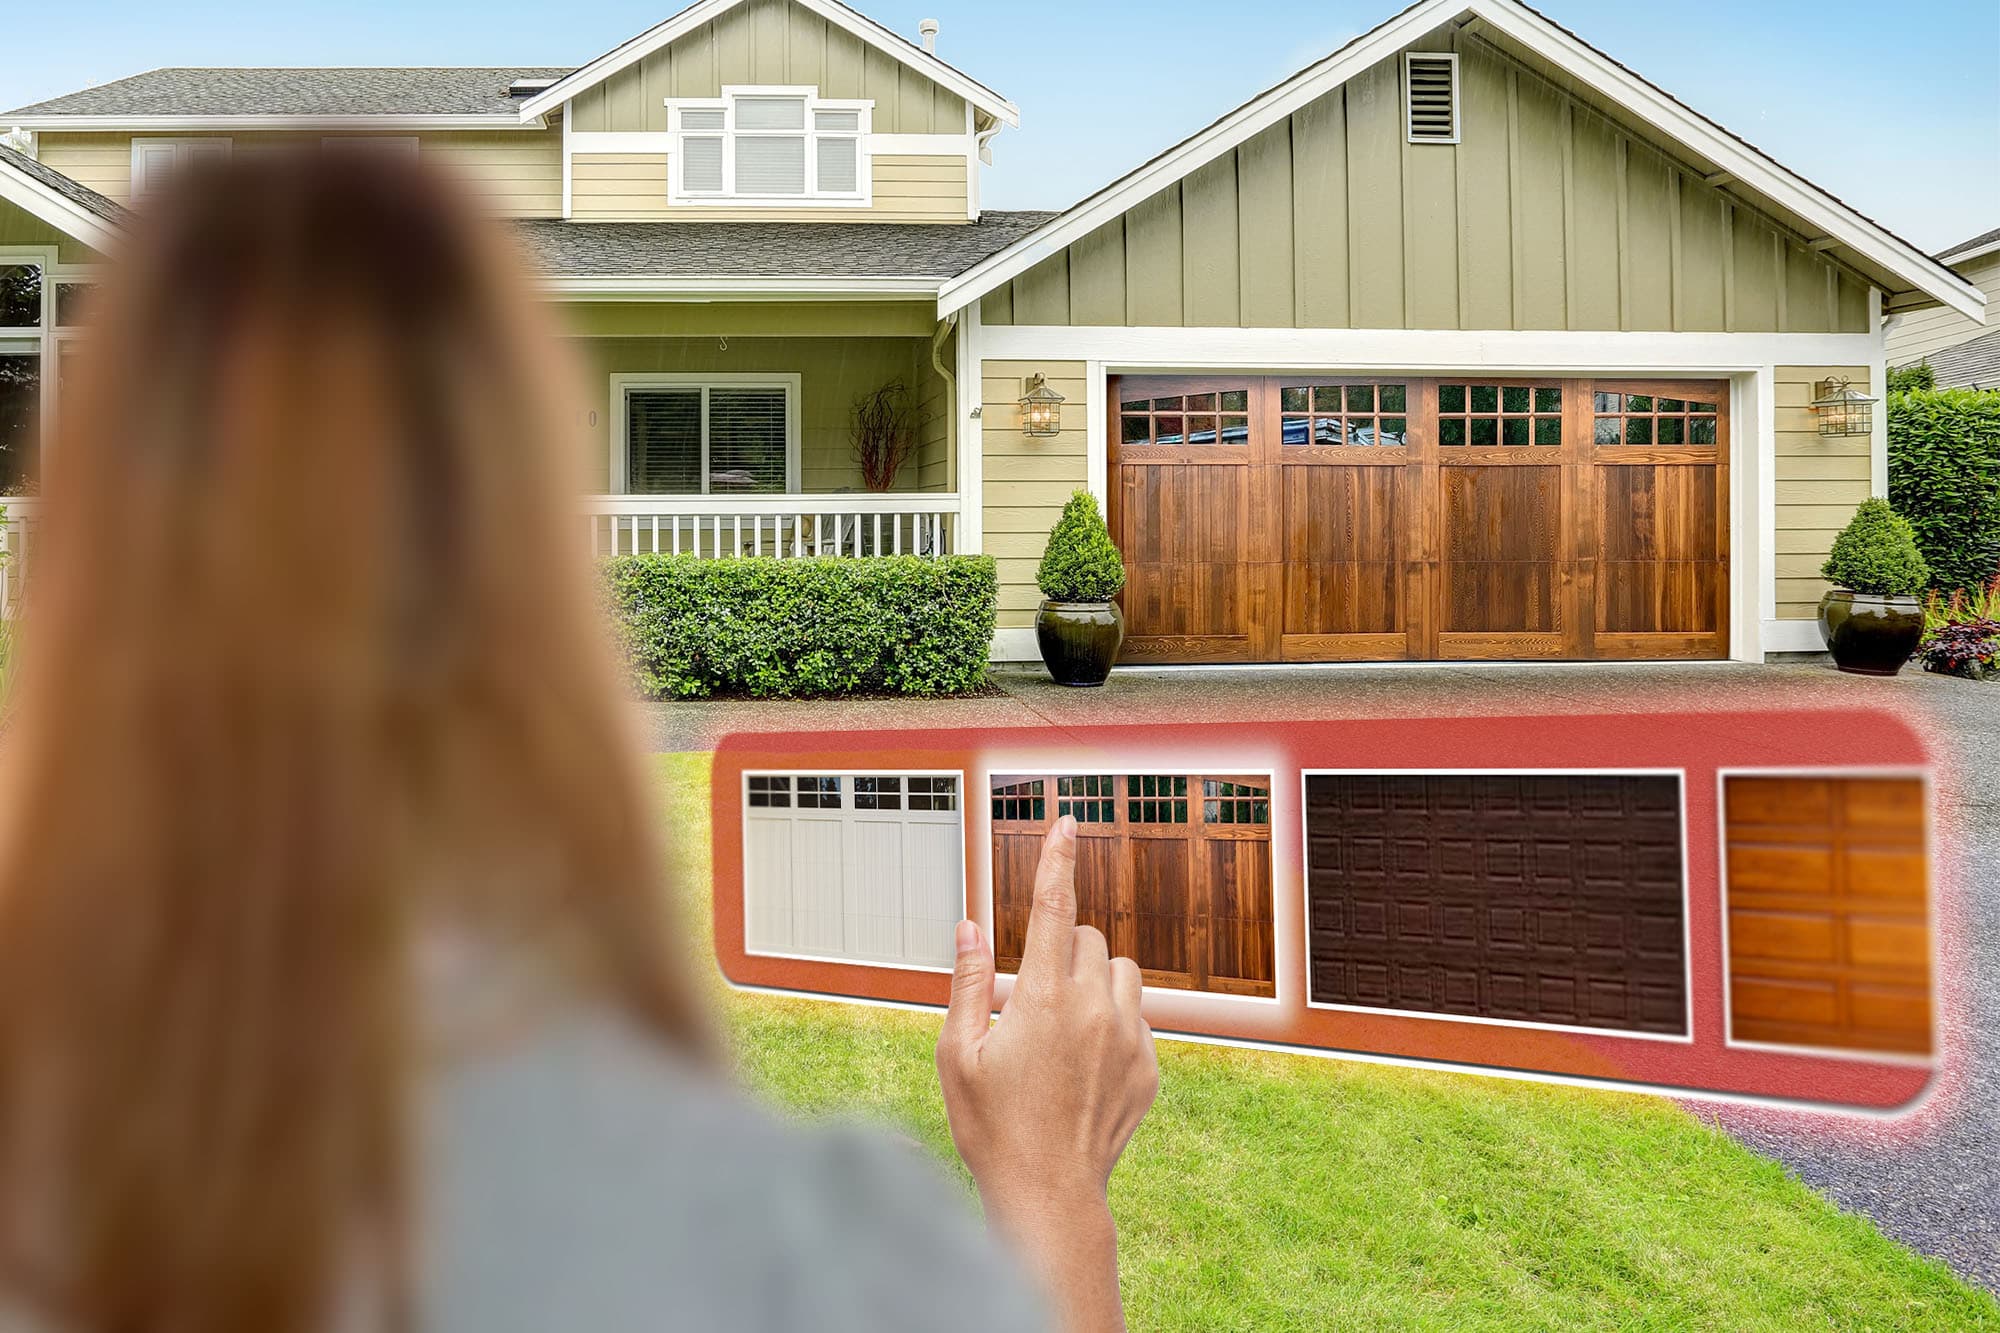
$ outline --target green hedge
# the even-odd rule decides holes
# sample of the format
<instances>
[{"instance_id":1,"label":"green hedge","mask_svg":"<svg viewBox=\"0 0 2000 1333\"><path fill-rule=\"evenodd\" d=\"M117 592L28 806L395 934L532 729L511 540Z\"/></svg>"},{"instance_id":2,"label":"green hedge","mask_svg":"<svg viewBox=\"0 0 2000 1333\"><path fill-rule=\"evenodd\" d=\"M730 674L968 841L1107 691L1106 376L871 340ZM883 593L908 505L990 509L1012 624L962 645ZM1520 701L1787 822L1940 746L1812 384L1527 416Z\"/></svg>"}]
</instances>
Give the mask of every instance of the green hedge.
<instances>
[{"instance_id":1,"label":"green hedge","mask_svg":"<svg viewBox=\"0 0 2000 1333\"><path fill-rule=\"evenodd\" d=\"M652 698L692 698L723 694L772 697L881 693L924 695L967 693L984 683L996 615L997 581L994 560L984 556L777 559L634 555L607 561L614 615L639 688Z\"/></svg>"},{"instance_id":2,"label":"green hedge","mask_svg":"<svg viewBox=\"0 0 2000 1333\"><path fill-rule=\"evenodd\" d=\"M1939 390L1892 393L1886 402L1889 442L1889 497L1896 510L1910 521L1937 588L1947 591L1978 588L2000 571L2000 391Z\"/></svg>"}]
</instances>

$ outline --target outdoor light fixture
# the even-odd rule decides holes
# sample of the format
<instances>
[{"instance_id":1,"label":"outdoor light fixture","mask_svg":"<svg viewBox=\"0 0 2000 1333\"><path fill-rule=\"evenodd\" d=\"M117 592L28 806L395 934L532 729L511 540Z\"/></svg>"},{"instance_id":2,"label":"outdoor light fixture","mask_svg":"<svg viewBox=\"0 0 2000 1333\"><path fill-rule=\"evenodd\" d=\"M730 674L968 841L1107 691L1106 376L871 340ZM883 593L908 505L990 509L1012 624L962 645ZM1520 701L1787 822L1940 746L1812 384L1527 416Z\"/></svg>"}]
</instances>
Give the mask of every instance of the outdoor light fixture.
<instances>
[{"instance_id":1,"label":"outdoor light fixture","mask_svg":"<svg viewBox=\"0 0 2000 1333\"><path fill-rule=\"evenodd\" d=\"M1061 432L1060 409L1065 397L1049 388L1043 374L1035 373L1027 382L1026 391L1020 400L1023 434L1032 437L1055 437Z\"/></svg>"},{"instance_id":2,"label":"outdoor light fixture","mask_svg":"<svg viewBox=\"0 0 2000 1333\"><path fill-rule=\"evenodd\" d=\"M1872 405L1876 400L1852 388L1849 379L1839 378L1819 381L1815 385L1815 399L1809 406L1819 417L1819 433L1824 436L1853 436L1870 434L1872 427Z\"/></svg>"}]
</instances>

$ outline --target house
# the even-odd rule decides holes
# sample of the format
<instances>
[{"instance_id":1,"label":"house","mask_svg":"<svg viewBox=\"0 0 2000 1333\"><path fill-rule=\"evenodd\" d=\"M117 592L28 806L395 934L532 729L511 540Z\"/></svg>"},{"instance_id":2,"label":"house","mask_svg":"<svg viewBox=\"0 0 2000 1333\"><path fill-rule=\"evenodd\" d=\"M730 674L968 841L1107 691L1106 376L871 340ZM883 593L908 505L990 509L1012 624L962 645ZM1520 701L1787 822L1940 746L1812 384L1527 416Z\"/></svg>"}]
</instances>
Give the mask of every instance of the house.
<instances>
[{"instance_id":1,"label":"house","mask_svg":"<svg viewBox=\"0 0 2000 1333\"><path fill-rule=\"evenodd\" d=\"M0 430L13 486L32 471L34 400L52 410L71 294L150 187L190 161L303 137L419 154L467 173L520 235L596 370L604 486L588 503L599 549L787 556L990 552L1001 571L999 658L1033 659L1034 567L1062 501L1078 486L1101 496L1128 563L1129 662L1736 658L1817 647L1818 564L1858 501L1885 488L1884 422L1810 406L1838 386L1880 393L1886 314L1938 309L1983 318L1979 288L1516 0L1423 0L1059 214L984 209L980 173L1019 112L1005 97L937 55L933 23L912 42L833 0L702 0L578 69L161 69L0 115L32 148L0 159L0 262L10 298L0 337ZM866 492L848 447L855 398L891 383L904 385L922 420L920 452L887 493Z\"/></svg>"},{"instance_id":2,"label":"house","mask_svg":"<svg viewBox=\"0 0 2000 1333\"><path fill-rule=\"evenodd\" d=\"M2000 387L2000 229L1994 229L1937 253L1936 259L1982 290L1985 308L1975 316L1944 306L1921 308L1891 318L1886 331L1886 352L1891 369L1927 361L1934 371L1938 388Z\"/></svg>"}]
</instances>

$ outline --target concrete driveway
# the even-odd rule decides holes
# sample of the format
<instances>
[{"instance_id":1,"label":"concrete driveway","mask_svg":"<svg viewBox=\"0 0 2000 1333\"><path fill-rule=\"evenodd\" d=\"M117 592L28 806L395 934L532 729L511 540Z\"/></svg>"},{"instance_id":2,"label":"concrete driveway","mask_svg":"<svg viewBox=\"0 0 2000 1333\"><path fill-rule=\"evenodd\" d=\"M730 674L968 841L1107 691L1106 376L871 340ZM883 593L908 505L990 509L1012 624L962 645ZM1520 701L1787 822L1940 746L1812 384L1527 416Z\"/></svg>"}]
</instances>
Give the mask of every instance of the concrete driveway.
<instances>
[{"instance_id":1,"label":"concrete driveway","mask_svg":"<svg viewBox=\"0 0 2000 1333\"><path fill-rule=\"evenodd\" d=\"M1940 760L1940 834L1947 856L1945 898L1965 905L1965 918L1949 941L1945 967L1962 981L1969 1003L1944 1018L1948 1068L1941 1088L1917 1115L1887 1124L1691 1102L1688 1108L1787 1165L1842 1206L1869 1215L1888 1233L1989 1289L2000 1291L2000 688L1912 672L1887 681L1845 676L1816 661L1769 665L1536 665L1298 670L1121 670L1104 690L1064 690L1028 669L996 672L994 693L971 699L643 704L641 721L653 748L664 752L706 749L728 732L919 727L1028 727L1071 724L1489 714L1517 709L1569 713L1867 704L1899 711L1924 733Z\"/></svg>"}]
</instances>

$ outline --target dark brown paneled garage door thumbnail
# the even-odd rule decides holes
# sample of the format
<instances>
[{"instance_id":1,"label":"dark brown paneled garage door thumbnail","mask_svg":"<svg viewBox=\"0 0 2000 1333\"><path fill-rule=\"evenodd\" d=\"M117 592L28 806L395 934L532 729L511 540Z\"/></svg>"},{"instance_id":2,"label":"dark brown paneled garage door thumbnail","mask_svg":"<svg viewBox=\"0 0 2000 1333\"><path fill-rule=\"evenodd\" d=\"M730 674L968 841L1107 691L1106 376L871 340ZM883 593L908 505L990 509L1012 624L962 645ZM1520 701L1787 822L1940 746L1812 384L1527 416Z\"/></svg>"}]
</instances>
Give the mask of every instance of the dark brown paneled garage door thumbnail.
<instances>
[{"instance_id":1,"label":"dark brown paneled garage door thumbnail","mask_svg":"<svg viewBox=\"0 0 2000 1333\"><path fill-rule=\"evenodd\" d=\"M1670 775L1310 775L1305 786L1311 1000L1316 1002L1578 1026L1680 1034L1687 1029L1680 780Z\"/></svg>"}]
</instances>

